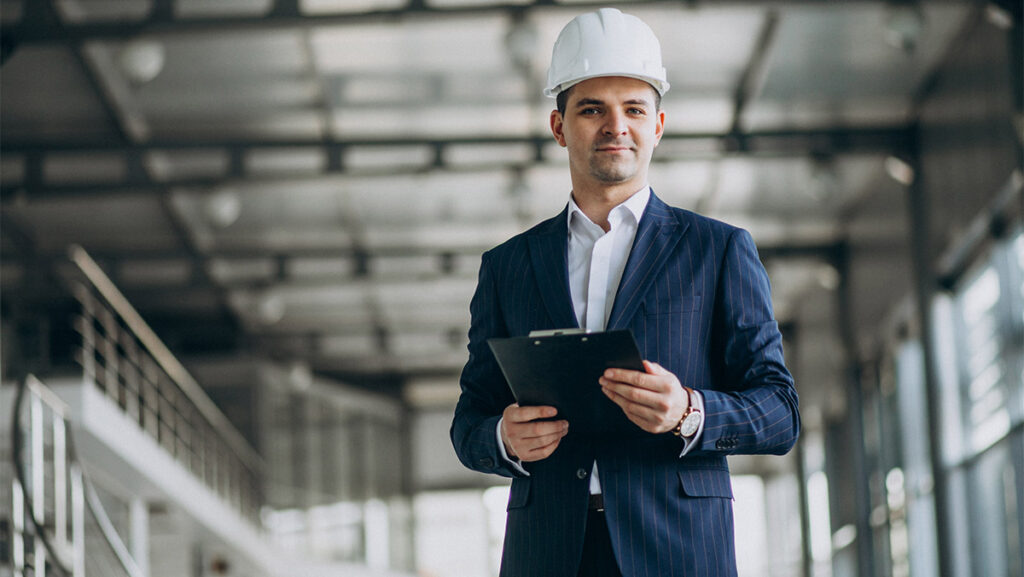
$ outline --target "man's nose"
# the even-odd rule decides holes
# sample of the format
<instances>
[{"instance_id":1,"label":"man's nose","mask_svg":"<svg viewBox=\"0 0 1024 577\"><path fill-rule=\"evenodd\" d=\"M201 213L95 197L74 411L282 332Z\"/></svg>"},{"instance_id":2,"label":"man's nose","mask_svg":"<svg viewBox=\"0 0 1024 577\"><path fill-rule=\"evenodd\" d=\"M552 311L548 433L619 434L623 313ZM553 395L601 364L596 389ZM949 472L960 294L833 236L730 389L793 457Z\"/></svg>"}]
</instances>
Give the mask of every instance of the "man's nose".
<instances>
[{"instance_id":1,"label":"man's nose","mask_svg":"<svg viewBox=\"0 0 1024 577\"><path fill-rule=\"evenodd\" d=\"M606 122L603 128L604 133L608 135L620 135L626 133L626 120L624 114L613 111L606 116Z\"/></svg>"}]
</instances>

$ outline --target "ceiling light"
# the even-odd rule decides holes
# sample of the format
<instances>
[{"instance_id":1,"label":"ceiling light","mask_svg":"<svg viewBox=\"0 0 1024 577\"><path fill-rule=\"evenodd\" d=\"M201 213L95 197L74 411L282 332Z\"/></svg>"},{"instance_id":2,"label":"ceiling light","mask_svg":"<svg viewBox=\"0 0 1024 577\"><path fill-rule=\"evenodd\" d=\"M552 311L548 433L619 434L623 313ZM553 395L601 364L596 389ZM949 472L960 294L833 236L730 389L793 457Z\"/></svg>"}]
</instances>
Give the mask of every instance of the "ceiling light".
<instances>
[{"instance_id":1,"label":"ceiling light","mask_svg":"<svg viewBox=\"0 0 1024 577\"><path fill-rule=\"evenodd\" d=\"M282 320L285 314L286 308L286 304L281 296L273 293L268 294L258 301L256 315L259 321L265 325L272 325L276 324Z\"/></svg>"},{"instance_id":2,"label":"ceiling light","mask_svg":"<svg viewBox=\"0 0 1024 577\"><path fill-rule=\"evenodd\" d=\"M123 45L118 55L118 64L126 78L134 85L143 85L155 79L162 71L165 63L166 51L163 43L152 39L134 39Z\"/></svg>"},{"instance_id":3,"label":"ceiling light","mask_svg":"<svg viewBox=\"0 0 1024 577\"><path fill-rule=\"evenodd\" d=\"M891 178L905 186L909 186L915 181L915 171L913 167L905 161L895 156L888 156L885 161L885 169Z\"/></svg>"},{"instance_id":4,"label":"ceiling light","mask_svg":"<svg viewBox=\"0 0 1024 577\"><path fill-rule=\"evenodd\" d=\"M915 4L900 4L890 8L886 22L885 37L888 44L909 54L914 51L924 29L924 16L919 6Z\"/></svg>"},{"instance_id":5,"label":"ceiling light","mask_svg":"<svg viewBox=\"0 0 1024 577\"><path fill-rule=\"evenodd\" d=\"M522 19L516 19L513 23L505 38L505 45L509 56L514 65L523 70L529 70L538 46L538 33L536 28L532 23Z\"/></svg>"},{"instance_id":6,"label":"ceiling light","mask_svg":"<svg viewBox=\"0 0 1024 577\"><path fill-rule=\"evenodd\" d=\"M821 264L815 272L816 279L820 286L825 289L830 291L835 290L839 287L840 281L840 275L836 268L830 264Z\"/></svg>"},{"instance_id":7,"label":"ceiling light","mask_svg":"<svg viewBox=\"0 0 1024 577\"><path fill-rule=\"evenodd\" d=\"M236 222L240 216L242 208L240 197L235 189L230 187L225 187L209 195L206 199L204 205L204 210L207 220L217 228L227 228Z\"/></svg>"},{"instance_id":8,"label":"ceiling light","mask_svg":"<svg viewBox=\"0 0 1024 577\"><path fill-rule=\"evenodd\" d=\"M298 361L291 364L288 370L288 380L292 387L301 391L307 390L313 385L313 377L311 369L307 364Z\"/></svg>"},{"instance_id":9,"label":"ceiling light","mask_svg":"<svg viewBox=\"0 0 1024 577\"><path fill-rule=\"evenodd\" d=\"M985 13L986 17L991 24L1003 30L1009 30L1013 28L1013 16L1006 10L994 2L989 2L986 6Z\"/></svg>"},{"instance_id":10,"label":"ceiling light","mask_svg":"<svg viewBox=\"0 0 1024 577\"><path fill-rule=\"evenodd\" d=\"M819 200L825 201L835 196L839 193L841 186L841 182L837 170L835 161L832 156L816 154L812 156L811 160L810 177L810 191L812 195Z\"/></svg>"}]
</instances>

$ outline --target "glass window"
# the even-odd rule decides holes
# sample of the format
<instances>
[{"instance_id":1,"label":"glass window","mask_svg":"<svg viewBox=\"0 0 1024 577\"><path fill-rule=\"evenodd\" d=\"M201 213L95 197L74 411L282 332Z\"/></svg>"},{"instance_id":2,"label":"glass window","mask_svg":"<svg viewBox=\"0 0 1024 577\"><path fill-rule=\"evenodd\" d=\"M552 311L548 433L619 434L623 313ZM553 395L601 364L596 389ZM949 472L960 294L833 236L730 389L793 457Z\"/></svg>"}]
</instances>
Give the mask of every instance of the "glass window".
<instances>
[{"instance_id":1,"label":"glass window","mask_svg":"<svg viewBox=\"0 0 1024 577\"><path fill-rule=\"evenodd\" d=\"M968 489L971 496L970 519L972 534L976 537L971 548L971 564L976 576L992 576L1009 575L1010 550L1013 546L1008 538L1015 533L1016 519L1015 486L1013 466L1008 453L1010 441L1004 440L987 451L970 467L968 475Z\"/></svg>"},{"instance_id":2,"label":"glass window","mask_svg":"<svg viewBox=\"0 0 1024 577\"><path fill-rule=\"evenodd\" d=\"M1006 436L1010 428L1008 389L1004 363L1001 315L1001 291L999 274L994 265L990 264L965 285L958 299L960 330L960 356L962 416L968 436L971 453L979 453Z\"/></svg>"},{"instance_id":3,"label":"glass window","mask_svg":"<svg viewBox=\"0 0 1024 577\"><path fill-rule=\"evenodd\" d=\"M951 391L947 378L951 364L955 375L954 402L944 402L944 413L954 412L961 420L960 447L954 458L945 462L957 543L971 543L956 555L958 572L976 577L992 575L1019 575L1023 565L1020 537L1024 525L1019 504L1023 501L1020 480L1024 474L1024 463L1020 458L1024 440L1019 424L1024 418L1024 234L1019 232L1008 241L999 242L952 296L953 306L943 305L944 298L937 299L936 329L940 332L952 332L947 344L939 334L939 365L944 390ZM954 455L948 439L944 439L947 458Z\"/></svg>"},{"instance_id":4,"label":"glass window","mask_svg":"<svg viewBox=\"0 0 1024 577\"><path fill-rule=\"evenodd\" d=\"M1018 234L1013 246L1013 250L1016 256L1016 277L1018 288L1018 294L1019 302L1024 302L1024 231ZM1018 320L1024 325L1024 307L1018 307Z\"/></svg>"},{"instance_id":5,"label":"glass window","mask_svg":"<svg viewBox=\"0 0 1024 577\"><path fill-rule=\"evenodd\" d=\"M1015 324L1010 330L1015 337L1010 340L1016 344L1013 358L1017 368L1014 372L1016 374L1015 401L1011 403L1011 418L1014 423L1024 422L1024 230L1020 230L1017 235L1009 250L1010 255L1008 259L1011 263L1009 274L1009 292L1012 296L1010 306L1016 312L1013 316Z\"/></svg>"}]
</instances>

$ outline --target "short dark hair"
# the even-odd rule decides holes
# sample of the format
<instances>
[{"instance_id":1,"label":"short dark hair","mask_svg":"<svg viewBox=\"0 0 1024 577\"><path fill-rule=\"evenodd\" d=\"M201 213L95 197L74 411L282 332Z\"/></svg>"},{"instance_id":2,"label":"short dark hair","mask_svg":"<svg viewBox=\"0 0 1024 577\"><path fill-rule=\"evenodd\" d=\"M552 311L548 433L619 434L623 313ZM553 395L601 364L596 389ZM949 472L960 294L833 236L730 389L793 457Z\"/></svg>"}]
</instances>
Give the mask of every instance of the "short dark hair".
<instances>
[{"instance_id":1,"label":"short dark hair","mask_svg":"<svg viewBox=\"0 0 1024 577\"><path fill-rule=\"evenodd\" d=\"M567 106L569 94L575 86L575 84L557 94L556 99L556 106L560 115L564 116ZM662 98L660 92L652 86L655 96L655 102L656 110L660 111Z\"/></svg>"}]
</instances>

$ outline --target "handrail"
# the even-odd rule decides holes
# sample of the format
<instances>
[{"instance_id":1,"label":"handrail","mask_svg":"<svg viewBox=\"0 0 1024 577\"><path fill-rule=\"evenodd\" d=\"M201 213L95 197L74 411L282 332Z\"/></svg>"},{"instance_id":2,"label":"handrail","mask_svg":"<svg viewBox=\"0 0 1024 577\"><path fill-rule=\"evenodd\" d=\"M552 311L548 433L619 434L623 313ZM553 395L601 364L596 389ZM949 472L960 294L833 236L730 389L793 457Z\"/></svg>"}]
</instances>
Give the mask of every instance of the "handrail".
<instances>
[{"instance_id":1,"label":"handrail","mask_svg":"<svg viewBox=\"0 0 1024 577\"><path fill-rule=\"evenodd\" d=\"M97 524L114 553L130 577L145 577L143 573L116 531L113 524L102 505L100 499L90 481L83 474L82 478L85 497L85 502L96 519Z\"/></svg>"},{"instance_id":2,"label":"handrail","mask_svg":"<svg viewBox=\"0 0 1024 577\"><path fill-rule=\"evenodd\" d=\"M253 471L261 471L263 464L262 457L257 453L203 391L201 387L152 330L99 266L80 245L72 245L69 249L69 255L72 261L106 300L113 309L124 321L139 340L150 352L154 359L173 380L209 423L225 440L246 465Z\"/></svg>"},{"instance_id":3,"label":"handrail","mask_svg":"<svg viewBox=\"0 0 1024 577\"><path fill-rule=\"evenodd\" d=\"M23 434L20 424L20 416L26 391L30 391L51 409L55 417L66 423L69 411L66 404L33 375L28 375L18 386L12 410L12 455L17 481L16 487L20 489L22 499L34 530L34 535L40 539L47 551L51 566L67 577L83 575L83 571L80 559L65 559L69 552L60 550L52 541L36 515L35 496L28 493L22 452ZM114 527L101 502L91 482L83 472L73 440L73 435L68 435L65 447L71 466L71 476L80 483L79 489L84 495L84 502L71 503L74 509L86 505L94 517L101 532L120 564L129 577L145 577ZM84 552L72 543L73 549L70 553L74 558ZM73 501L77 501L76 491L72 490ZM84 535L78 535L77 539L83 539Z\"/></svg>"},{"instance_id":4,"label":"handrail","mask_svg":"<svg viewBox=\"0 0 1024 577\"><path fill-rule=\"evenodd\" d=\"M36 514L35 495L30 495L27 489L28 484L23 459L23 438L20 423L20 413L25 391L31 387L27 384L35 378L29 375L25 380L19 383L12 409L11 437L12 441L12 458L17 482L16 489L20 489L22 502L33 527L35 535L39 538L49 555L54 567L67 577L71 577L74 573L68 566L68 561L65 557L67 553L58 549L50 539ZM52 408L63 418L63 414L58 412L65 410L66 406L62 402Z\"/></svg>"}]
</instances>

